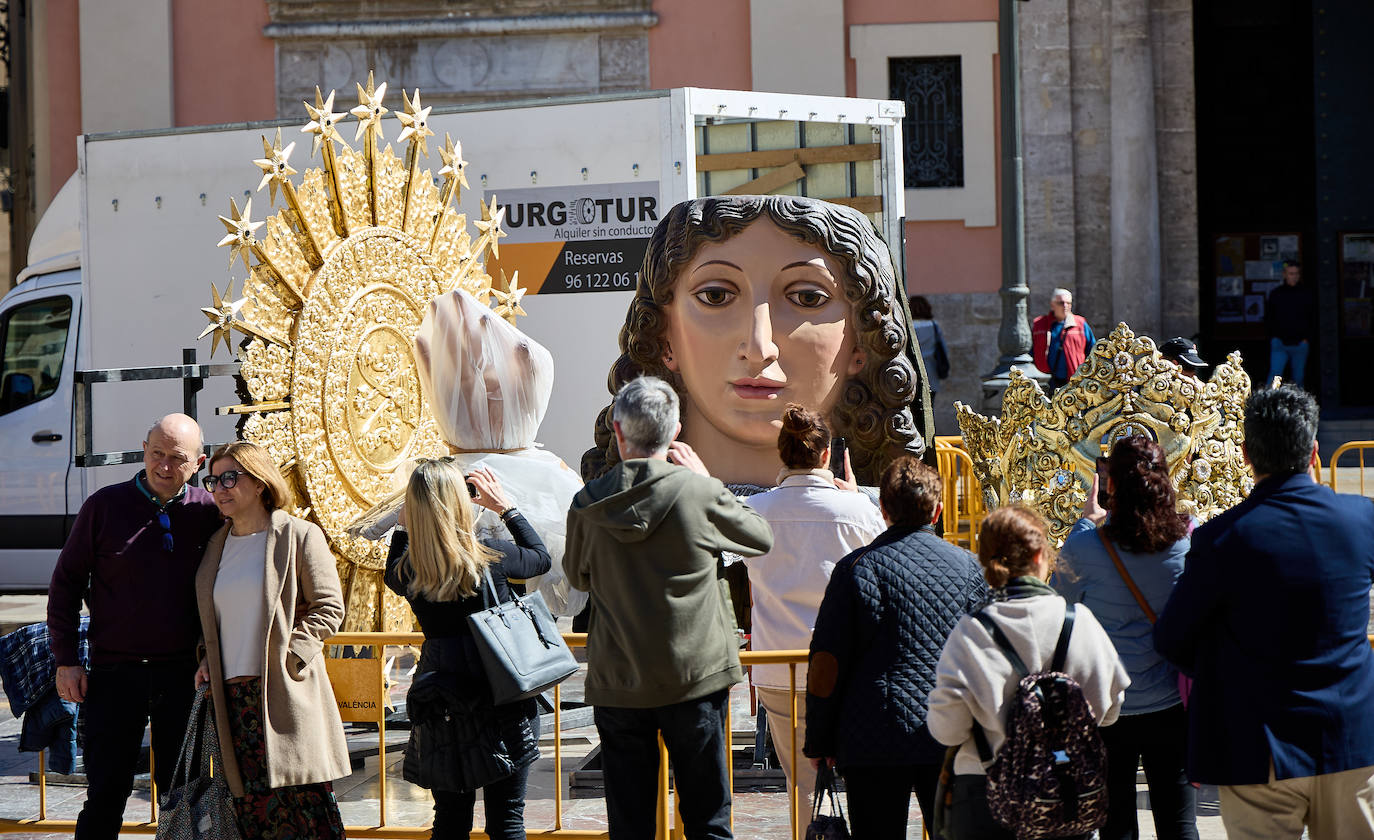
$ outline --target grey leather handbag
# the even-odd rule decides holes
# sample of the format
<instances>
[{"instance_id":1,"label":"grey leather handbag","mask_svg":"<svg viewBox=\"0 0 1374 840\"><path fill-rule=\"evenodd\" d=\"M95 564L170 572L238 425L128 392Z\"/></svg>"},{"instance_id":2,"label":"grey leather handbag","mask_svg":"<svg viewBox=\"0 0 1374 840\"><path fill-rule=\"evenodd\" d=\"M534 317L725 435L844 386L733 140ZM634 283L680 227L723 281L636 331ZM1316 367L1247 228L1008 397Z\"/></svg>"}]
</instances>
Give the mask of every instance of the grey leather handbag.
<instances>
[{"instance_id":1,"label":"grey leather handbag","mask_svg":"<svg viewBox=\"0 0 1374 840\"><path fill-rule=\"evenodd\" d=\"M489 682L494 703L500 705L534 697L577 672L578 664L565 643L541 594L534 592L500 603L488 568L484 573L487 588L484 592L484 604L488 603L487 592L493 605L468 616L474 642Z\"/></svg>"},{"instance_id":2,"label":"grey leather handbag","mask_svg":"<svg viewBox=\"0 0 1374 840\"><path fill-rule=\"evenodd\" d=\"M230 792L223 776L216 726L212 716L207 687L202 686L196 693L170 789L162 799L156 833L157 840L241 840ZM197 774L190 776L194 766Z\"/></svg>"}]
</instances>

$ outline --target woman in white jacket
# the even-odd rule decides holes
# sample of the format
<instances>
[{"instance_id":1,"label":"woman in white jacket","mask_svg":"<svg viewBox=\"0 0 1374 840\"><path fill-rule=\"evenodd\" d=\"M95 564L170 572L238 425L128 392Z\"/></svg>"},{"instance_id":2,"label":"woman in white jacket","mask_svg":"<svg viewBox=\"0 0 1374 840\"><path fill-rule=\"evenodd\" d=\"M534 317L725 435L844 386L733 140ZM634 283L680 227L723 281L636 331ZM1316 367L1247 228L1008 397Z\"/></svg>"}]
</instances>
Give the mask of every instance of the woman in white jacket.
<instances>
[{"instance_id":1,"label":"woman in white jacket","mask_svg":"<svg viewBox=\"0 0 1374 840\"><path fill-rule=\"evenodd\" d=\"M978 619L968 615L959 622L944 647L937 668L936 688L929 696L928 724L932 735L943 744L960 747L954 761L951 805L947 816L945 838L1014 839L1014 834L993 819L987 802L985 765L980 759L973 735L974 722L982 727L994 757L1005 741L1005 708L1016 692L1018 677L1007 657ZM984 611L994 620L1032 673L1048 669L1064 620L1066 603L1046 582L1054 557L1044 520L1030 508L1014 505L997 509L986 518L980 536L979 559L995 600ZM1089 609L1079 604L1064 669L1079 685L1099 726L1110 724L1117 719L1129 679L1109 638Z\"/></svg>"},{"instance_id":2,"label":"woman in white jacket","mask_svg":"<svg viewBox=\"0 0 1374 840\"><path fill-rule=\"evenodd\" d=\"M784 468L778 475L778 486L745 501L770 523L774 536L773 548L765 555L742 559L748 571L752 598L752 650L808 650L822 599L835 564L853 551L869 544L886 529L878 507L851 482L825 468L830 462L831 433L822 415L791 403L783 410L777 448ZM794 821L804 826L814 793L815 774L800 749L805 742L807 665L797 665L794 683L787 665L754 665L750 675L766 713L769 732L789 787L798 791ZM790 730L794 689L798 706L795 744Z\"/></svg>"}]
</instances>

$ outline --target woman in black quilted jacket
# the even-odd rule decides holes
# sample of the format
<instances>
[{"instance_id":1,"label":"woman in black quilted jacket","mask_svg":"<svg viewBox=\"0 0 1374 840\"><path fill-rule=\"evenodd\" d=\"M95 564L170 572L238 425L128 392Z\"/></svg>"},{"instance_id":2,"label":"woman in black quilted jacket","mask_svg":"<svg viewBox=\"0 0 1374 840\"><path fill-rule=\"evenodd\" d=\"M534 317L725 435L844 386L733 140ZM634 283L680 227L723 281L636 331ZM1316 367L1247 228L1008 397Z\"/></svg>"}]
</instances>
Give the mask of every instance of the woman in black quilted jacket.
<instances>
[{"instance_id":1,"label":"woman in black quilted jacket","mask_svg":"<svg viewBox=\"0 0 1374 840\"><path fill-rule=\"evenodd\" d=\"M425 636L411 697L412 736L404 767L406 780L431 789L435 802L433 839L467 838L472 830L476 788L483 788L487 835L495 840L524 840L523 814L528 768L538 757L535 699L495 707L466 617L491 605L490 595L483 596L488 571L499 601L509 601L511 580L521 580L548 572L552 560L540 538L508 499L497 477L487 469L477 467L467 477L450 458L421 462L408 481L402 524L409 528L394 535L384 579L388 587L408 600ZM516 541L479 540L473 529L473 503L497 512ZM457 756L454 767L438 767L425 758L435 754ZM419 710L429 706L433 714L422 720ZM457 749L441 749L456 740Z\"/></svg>"},{"instance_id":2,"label":"woman in black quilted jacket","mask_svg":"<svg viewBox=\"0 0 1374 840\"><path fill-rule=\"evenodd\" d=\"M926 724L927 696L935 685L935 667L945 640L960 617L984 604L989 592L974 555L937 537L931 524L940 518L941 479L935 471L912 456L903 456L892 463L882 475L879 499L887 529L869 545L849 554L835 566L821 603L813 634L807 684L805 753L816 767L822 759L838 767L845 780L853 836L870 840L905 838L910 795L915 790L925 824L929 826L944 748L931 737Z\"/></svg>"}]
</instances>

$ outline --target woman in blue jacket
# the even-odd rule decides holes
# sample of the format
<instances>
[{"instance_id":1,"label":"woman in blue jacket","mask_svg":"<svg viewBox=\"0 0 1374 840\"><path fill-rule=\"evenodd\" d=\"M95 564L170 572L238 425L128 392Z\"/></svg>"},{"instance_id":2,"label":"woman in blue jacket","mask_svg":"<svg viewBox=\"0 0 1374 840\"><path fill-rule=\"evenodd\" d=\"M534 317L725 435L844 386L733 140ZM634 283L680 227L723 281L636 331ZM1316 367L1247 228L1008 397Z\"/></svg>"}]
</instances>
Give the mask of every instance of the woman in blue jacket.
<instances>
[{"instance_id":1,"label":"woman in blue jacket","mask_svg":"<svg viewBox=\"0 0 1374 840\"><path fill-rule=\"evenodd\" d=\"M1134 435L1117 441L1108 459L1109 514L1099 527L1091 518L1080 519L1061 549L1061 563L1054 583L1065 598L1086 604L1109 635L1131 679L1118 722L1101 730L1108 755L1109 816L1099 835L1104 840L1138 837L1136 798L1137 768L1143 761L1157 835L1162 840L1196 840L1196 792L1186 778L1187 719L1180 695L1178 673L1152 647L1152 626L1157 614L1162 611L1182 570L1189 545L1190 517L1176 513L1176 495L1161 446L1148 438Z\"/></svg>"}]
</instances>

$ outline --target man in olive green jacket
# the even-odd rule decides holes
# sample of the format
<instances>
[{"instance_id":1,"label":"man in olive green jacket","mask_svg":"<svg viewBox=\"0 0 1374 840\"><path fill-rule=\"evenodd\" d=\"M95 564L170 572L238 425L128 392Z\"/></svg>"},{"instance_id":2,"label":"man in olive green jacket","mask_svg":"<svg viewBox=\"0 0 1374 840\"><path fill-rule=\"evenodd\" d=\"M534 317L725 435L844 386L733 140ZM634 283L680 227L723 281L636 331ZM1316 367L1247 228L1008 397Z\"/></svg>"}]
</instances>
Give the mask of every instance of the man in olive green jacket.
<instances>
[{"instance_id":1,"label":"man in olive green jacket","mask_svg":"<svg viewBox=\"0 0 1374 840\"><path fill-rule=\"evenodd\" d=\"M661 379L642 377L625 385L616 396L612 419L622 461L578 492L569 511L564 568L573 586L590 593L591 613L585 698L593 705L600 739L611 840L636 840L654 835L658 756L656 735L661 732L671 758L688 838L730 838L730 802L724 728L729 687L743 679L732 611L716 578L722 551L753 557L767 552L773 543L769 524L710 476L689 445L673 441L679 431L677 394Z\"/></svg>"}]
</instances>

